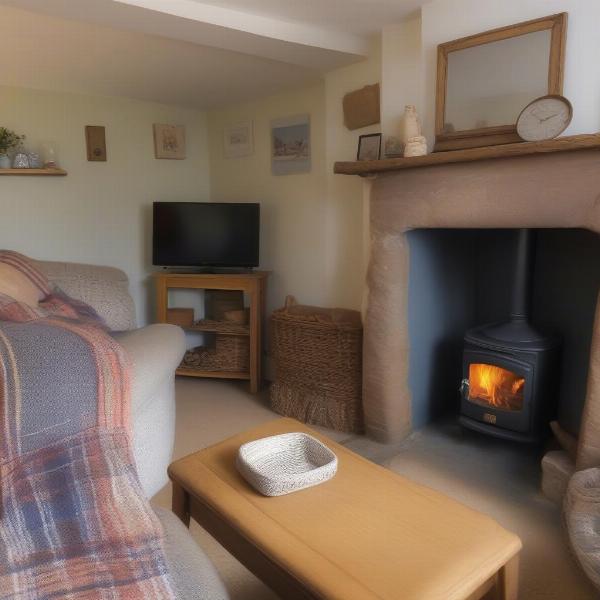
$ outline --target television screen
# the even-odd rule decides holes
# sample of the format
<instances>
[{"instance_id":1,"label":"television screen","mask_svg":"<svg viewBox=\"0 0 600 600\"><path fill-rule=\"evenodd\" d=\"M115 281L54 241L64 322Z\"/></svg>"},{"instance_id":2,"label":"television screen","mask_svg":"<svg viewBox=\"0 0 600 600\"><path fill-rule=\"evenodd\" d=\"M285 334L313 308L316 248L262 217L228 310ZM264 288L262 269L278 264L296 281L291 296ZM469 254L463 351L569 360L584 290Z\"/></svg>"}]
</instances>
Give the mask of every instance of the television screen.
<instances>
[{"instance_id":1,"label":"television screen","mask_svg":"<svg viewBox=\"0 0 600 600\"><path fill-rule=\"evenodd\" d=\"M260 204L254 203L215 203L155 202L153 206L153 264L159 266L204 266L227 267L256 267L259 263Z\"/></svg>"}]
</instances>

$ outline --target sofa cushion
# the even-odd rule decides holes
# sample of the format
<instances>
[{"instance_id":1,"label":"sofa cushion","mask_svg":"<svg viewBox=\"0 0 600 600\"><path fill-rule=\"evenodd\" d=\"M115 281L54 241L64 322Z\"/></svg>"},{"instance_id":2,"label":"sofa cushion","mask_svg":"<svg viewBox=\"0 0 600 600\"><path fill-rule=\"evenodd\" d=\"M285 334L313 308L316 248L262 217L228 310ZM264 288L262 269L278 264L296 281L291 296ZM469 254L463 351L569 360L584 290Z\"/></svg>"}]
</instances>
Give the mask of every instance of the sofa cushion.
<instances>
[{"instance_id":1,"label":"sofa cushion","mask_svg":"<svg viewBox=\"0 0 600 600\"><path fill-rule=\"evenodd\" d=\"M177 600L227 600L229 596L214 566L190 535L189 531L172 512L162 508L155 507L155 511L163 526L165 534L164 550Z\"/></svg>"},{"instance_id":2,"label":"sofa cushion","mask_svg":"<svg viewBox=\"0 0 600 600\"><path fill-rule=\"evenodd\" d=\"M33 307L37 306L41 296L39 288L24 274L13 266L0 262L0 293L11 297L18 301Z\"/></svg>"},{"instance_id":3,"label":"sofa cushion","mask_svg":"<svg viewBox=\"0 0 600 600\"><path fill-rule=\"evenodd\" d=\"M70 296L91 305L104 320L110 329L118 331L132 329L136 326L135 319L135 307L128 290L128 279L126 274L117 268L65 262L43 261L33 261L35 266L45 274L53 287L57 287Z\"/></svg>"},{"instance_id":4,"label":"sofa cushion","mask_svg":"<svg viewBox=\"0 0 600 600\"><path fill-rule=\"evenodd\" d=\"M167 377L172 377L185 352L185 336L183 330L176 326L168 324L154 324L136 330L121 332L116 332L112 334L124 348L132 364L132 377L131 404L132 416L144 408L144 404L152 398L156 390Z\"/></svg>"}]
</instances>

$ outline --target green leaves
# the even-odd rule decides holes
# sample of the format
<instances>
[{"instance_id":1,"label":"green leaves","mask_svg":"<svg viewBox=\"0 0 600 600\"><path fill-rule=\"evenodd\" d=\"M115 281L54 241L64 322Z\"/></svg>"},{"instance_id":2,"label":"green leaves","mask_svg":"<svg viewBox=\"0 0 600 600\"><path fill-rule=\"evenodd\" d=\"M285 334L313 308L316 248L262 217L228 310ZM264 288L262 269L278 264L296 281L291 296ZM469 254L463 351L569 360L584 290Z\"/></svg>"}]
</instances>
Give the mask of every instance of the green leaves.
<instances>
[{"instance_id":1,"label":"green leaves","mask_svg":"<svg viewBox=\"0 0 600 600\"><path fill-rule=\"evenodd\" d=\"M4 127L0 127L0 154L4 154L10 149L17 146L25 139L25 135L19 135L14 132Z\"/></svg>"}]
</instances>

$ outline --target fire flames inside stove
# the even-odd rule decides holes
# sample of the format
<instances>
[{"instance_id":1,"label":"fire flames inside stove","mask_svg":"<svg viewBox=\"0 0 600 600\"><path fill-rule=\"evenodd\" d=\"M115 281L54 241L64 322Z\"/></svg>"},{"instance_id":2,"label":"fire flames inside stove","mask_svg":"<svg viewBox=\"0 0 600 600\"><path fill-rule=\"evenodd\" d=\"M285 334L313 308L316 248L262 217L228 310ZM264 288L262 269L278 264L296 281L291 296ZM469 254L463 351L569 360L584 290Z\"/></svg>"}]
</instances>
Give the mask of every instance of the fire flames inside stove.
<instances>
[{"instance_id":1,"label":"fire flames inside stove","mask_svg":"<svg viewBox=\"0 0 600 600\"><path fill-rule=\"evenodd\" d=\"M468 400L486 406L491 406L500 410L519 411L523 409L525 379L517 374L497 366L480 363L470 363L469 368L469 385Z\"/></svg>"}]
</instances>

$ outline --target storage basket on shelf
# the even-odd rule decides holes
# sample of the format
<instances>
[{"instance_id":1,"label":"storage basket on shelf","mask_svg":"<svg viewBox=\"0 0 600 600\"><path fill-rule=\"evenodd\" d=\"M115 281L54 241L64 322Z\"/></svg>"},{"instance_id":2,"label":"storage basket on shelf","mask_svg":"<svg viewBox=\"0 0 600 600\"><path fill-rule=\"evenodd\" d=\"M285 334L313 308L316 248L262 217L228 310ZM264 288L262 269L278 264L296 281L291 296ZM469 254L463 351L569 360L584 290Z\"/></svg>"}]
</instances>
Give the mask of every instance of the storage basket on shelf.
<instances>
[{"instance_id":1,"label":"storage basket on shelf","mask_svg":"<svg viewBox=\"0 0 600 600\"><path fill-rule=\"evenodd\" d=\"M271 407L280 414L296 418L304 422L323 426L346 432L360 432L363 428L362 405L362 328L360 312L346 309L331 309L298 305L293 297L287 296L285 307L274 311L271 317L271 346L274 358L275 378L270 390Z\"/></svg>"},{"instance_id":2,"label":"storage basket on shelf","mask_svg":"<svg viewBox=\"0 0 600 600\"><path fill-rule=\"evenodd\" d=\"M217 334L214 347L199 346L187 351L180 366L181 369L201 369L205 371L216 371L245 372L249 370L249 340L248 336L222 335Z\"/></svg>"}]
</instances>

